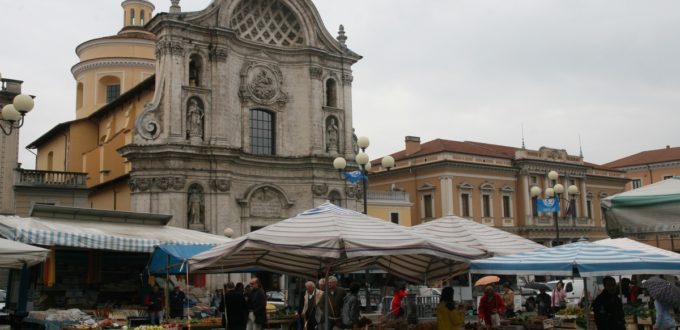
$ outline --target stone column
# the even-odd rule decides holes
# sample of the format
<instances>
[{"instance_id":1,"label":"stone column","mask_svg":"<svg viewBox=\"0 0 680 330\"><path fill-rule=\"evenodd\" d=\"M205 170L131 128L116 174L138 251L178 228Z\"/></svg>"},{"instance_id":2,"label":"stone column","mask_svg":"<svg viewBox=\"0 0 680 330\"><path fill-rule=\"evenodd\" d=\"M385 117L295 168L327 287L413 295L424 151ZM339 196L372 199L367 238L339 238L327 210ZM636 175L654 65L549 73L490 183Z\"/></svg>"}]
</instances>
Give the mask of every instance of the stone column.
<instances>
[{"instance_id":1,"label":"stone column","mask_svg":"<svg viewBox=\"0 0 680 330\"><path fill-rule=\"evenodd\" d=\"M524 225L532 225L532 216L533 218L530 191L530 186L528 173L526 171L522 171L520 177L520 187L518 188L522 190L522 194L524 201L524 215L525 213L524 221Z\"/></svg>"},{"instance_id":2,"label":"stone column","mask_svg":"<svg viewBox=\"0 0 680 330\"><path fill-rule=\"evenodd\" d=\"M581 181L579 191L580 189L581 209L581 217L586 217L587 215L587 200L586 181L585 183L586 179L585 176ZM593 225L594 223L594 219L592 220L588 220L591 221Z\"/></svg>"},{"instance_id":3,"label":"stone column","mask_svg":"<svg viewBox=\"0 0 680 330\"><path fill-rule=\"evenodd\" d=\"M453 192L452 177L448 176L441 176L440 179L441 192L442 216L446 216L453 215Z\"/></svg>"}]
</instances>

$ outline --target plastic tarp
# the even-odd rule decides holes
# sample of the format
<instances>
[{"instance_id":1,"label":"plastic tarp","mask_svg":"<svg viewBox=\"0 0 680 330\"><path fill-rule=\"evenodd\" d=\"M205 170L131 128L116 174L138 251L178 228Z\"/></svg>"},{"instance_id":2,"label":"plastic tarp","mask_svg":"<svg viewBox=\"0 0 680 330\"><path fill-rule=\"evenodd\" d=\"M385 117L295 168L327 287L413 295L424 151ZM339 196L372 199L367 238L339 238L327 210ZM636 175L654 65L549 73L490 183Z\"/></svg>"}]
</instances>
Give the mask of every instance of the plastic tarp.
<instances>
[{"instance_id":1,"label":"plastic tarp","mask_svg":"<svg viewBox=\"0 0 680 330\"><path fill-rule=\"evenodd\" d=\"M680 274L680 259L661 254L636 250L632 250L589 242L577 242L560 246L506 256L500 256L482 260L475 260L471 262L471 272L483 274L576 276L586 277L612 275L661 274Z\"/></svg>"},{"instance_id":2,"label":"plastic tarp","mask_svg":"<svg viewBox=\"0 0 680 330\"><path fill-rule=\"evenodd\" d=\"M49 250L42 248L14 241L6 239L0 238L0 268L21 269L24 265L31 266L43 262L46 258Z\"/></svg>"},{"instance_id":3,"label":"plastic tarp","mask_svg":"<svg viewBox=\"0 0 680 330\"><path fill-rule=\"evenodd\" d=\"M680 177L675 177L605 198L601 201L608 233L612 237L618 237L637 234L647 234L680 232Z\"/></svg>"},{"instance_id":4,"label":"plastic tarp","mask_svg":"<svg viewBox=\"0 0 680 330\"><path fill-rule=\"evenodd\" d=\"M53 219L29 217L5 216L0 216L0 235L10 239L32 245L49 246L62 246L92 249L152 253L155 246L166 243L189 244L217 244L231 241L225 237L187 229L165 225L117 222L64 219Z\"/></svg>"},{"instance_id":5,"label":"plastic tarp","mask_svg":"<svg viewBox=\"0 0 680 330\"><path fill-rule=\"evenodd\" d=\"M147 267L150 274L162 275L167 273L171 275L179 275L186 274L187 269L186 260L195 255L208 250L214 247L214 244L194 245L168 244L161 244L155 248Z\"/></svg>"},{"instance_id":6,"label":"plastic tarp","mask_svg":"<svg viewBox=\"0 0 680 330\"><path fill-rule=\"evenodd\" d=\"M320 206L245 235L190 258L191 271L208 272L235 272L247 269L269 270L307 278L316 278L327 271L344 273L378 267L396 276L415 282L444 278L467 267L470 260L483 257L487 254L482 250L460 244L447 243L396 224L336 206L329 202Z\"/></svg>"}]
</instances>

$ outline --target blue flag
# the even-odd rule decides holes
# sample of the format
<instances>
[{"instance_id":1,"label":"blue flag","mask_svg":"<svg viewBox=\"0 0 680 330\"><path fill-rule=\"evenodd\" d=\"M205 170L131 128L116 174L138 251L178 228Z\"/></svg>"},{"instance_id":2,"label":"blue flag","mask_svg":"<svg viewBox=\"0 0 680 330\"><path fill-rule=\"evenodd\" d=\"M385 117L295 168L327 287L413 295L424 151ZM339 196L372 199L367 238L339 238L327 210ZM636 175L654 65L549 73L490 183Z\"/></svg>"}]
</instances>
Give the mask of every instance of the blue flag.
<instances>
[{"instance_id":1,"label":"blue flag","mask_svg":"<svg viewBox=\"0 0 680 330\"><path fill-rule=\"evenodd\" d=\"M549 198L545 199L537 199L537 211L540 212L549 212L547 213L555 212L559 212L560 207L559 200L560 199L554 198Z\"/></svg>"},{"instance_id":2,"label":"blue flag","mask_svg":"<svg viewBox=\"0 0 680 330\"><path fill-rule=\"evenodd\" d=\"M364 176L362 172L358 170L350 172L345 172L344 174L347 181L353 184L363 180L364 178Z\"/></svg>"}]
</instances>

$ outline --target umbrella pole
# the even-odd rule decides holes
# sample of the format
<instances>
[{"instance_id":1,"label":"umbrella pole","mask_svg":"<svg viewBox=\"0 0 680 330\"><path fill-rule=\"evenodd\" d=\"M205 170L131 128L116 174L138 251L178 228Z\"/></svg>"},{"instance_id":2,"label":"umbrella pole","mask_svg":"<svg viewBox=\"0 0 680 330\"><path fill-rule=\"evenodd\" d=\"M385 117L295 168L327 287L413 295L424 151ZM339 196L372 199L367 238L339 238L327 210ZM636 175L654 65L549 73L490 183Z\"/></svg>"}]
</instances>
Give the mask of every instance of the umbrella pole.
<instances>
[{"instance_id":1,"label":"umbrella pole","mask_svg":"<svg viewBox=\"0 0 680 330\"><path fill-rule=\"evenodd\" d=\"M585 297L586 301L584 305L584 315L586 319L586 330L590 330L589 314L590 316L590 299L588 289L587 277L583 277L584 285L584 289Z\"/></svg>"},{"instance_id":2,"label":"umbrella pole","mask_svg":"<svg viewBox=\"0 0 680 330\"><path fill-rule=\"evenodd\" d=\"M168 253L166 261L166 270L165 291L165 312L167 316L170 316L169 295L169 272L170 256Z\"/></svg>"},{"instance_id":3,"label":"umbrella pole","mask_svg":"<svg viewBox=\"0 0 680 330\"><path fill-rule=\"evenodd\" d=\"M187 328L190 330L191 328L191 317L189 307L189 303L188 299L185 299L186 303L187 321ZM185 292L189 293L189 264L187 263L186 275L185 282Z\"/></svg>"},{"instance_id":4,"label":"umbrella pole","mask_svg":"<svg viewBox=\"0 0 680 330\"><path fill-rule=\"evenodd\" d=\"M325 280L324 278L325 289L324 293L325 299L325 308L324 312L325 324L325 328L326 330L330 330L330 318L328 313L329 311L329 298L330 300L328 289L328 281L330 266L326 266Z\"/></svg>"},{"instance_id":5,"label":"umbrella pole","mask_svg":"<svg viewBox=\"0 0 680 330\"><path fill-rule=\"evenodd\" d=\"M472 302L473 309L476 310L477 306L476 305L476 300L473 292L472 275L471 271L468 271L468 282L471 294Z\"/></svg>"}]
</instances>

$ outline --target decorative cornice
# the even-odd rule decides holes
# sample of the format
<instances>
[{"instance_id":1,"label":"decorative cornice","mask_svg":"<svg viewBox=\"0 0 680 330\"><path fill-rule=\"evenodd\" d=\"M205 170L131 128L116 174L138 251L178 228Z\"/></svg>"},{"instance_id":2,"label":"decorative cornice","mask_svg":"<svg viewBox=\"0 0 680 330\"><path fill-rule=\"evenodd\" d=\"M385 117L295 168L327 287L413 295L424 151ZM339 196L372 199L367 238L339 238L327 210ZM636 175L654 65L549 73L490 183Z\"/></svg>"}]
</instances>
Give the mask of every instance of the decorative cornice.
<instances>
[{"instance_id":1,"label":"decorative cornice","mask_svg":"<svg viewBox=\"0 0 680 330\"><path fill-rule=\"evenodd\" d=\"M160 58L161 54L162 55L185 56L184 55L185 50L182 43L174 41L163 40L156 43L156 58Z\"/></svg>"},{"instance_id":2,"label":"decorative cornice","mask_svg":"<svg viewBox=\"0 0 680 330\"><path fill-rule=\"evenodd\" d=\"M137 67L153 69L155 68L155 60L134 58L100 58L78 63L72 67L71 71L73 75L76 79L85 71L103 67L117 66L132 67Z\"/></svg>"},{"instance_id":3,"label":"decorative cornice","mask_svg":"<svg viewBox=\"0 0 680 330\"><path fill-rule=\"evenodd\" d=\"M129 45L146 45L151 47L155 47L155 41L151 40L135 38L122 38L118 36L114 37L107 37L95 39L84 42L78 46L75 51L78 56L83 52L90 48L102 45L122 44L126 46Z\"/></svg>"},{"instance_id":4,"label":"decorative cornice","mask_svg":"<svg viewBox=\"0 0 680 330\"><path fill-rule=\"evenodd\" d=\"M146 191L151 190L155 188L161 191L173 190L178 191L184 189L186 178L179 176L166 176L162 177L135 177L131 178L128 182L129 187L132 192L142 192Z\"/></svg>"},{"instance_id":5,"label":"decorative cornice","mask_svg":"<svg viewBox=\"0 0 680 330\"><path fill-rule=\"evenodd\" d=\"M667 162L658 163L650 164L642 164L633 166L619 167L617 169L627 172L632 172L648 170L653 169L659 169L672 167L676 167L680 168L680 161L671 161Z\"/></svg>"},{"instance_id":6,"label":"decorative cornice","mask_svg":"<svg viewBox=\"0 0 680 330\"><path fill-rule=\"evenodd\" d=\"M230 190L231 186L231 181L227 179L212 179L209 181L209 185L213 190L222 192L226 192Z\"/></svg>"}]
</instances>

